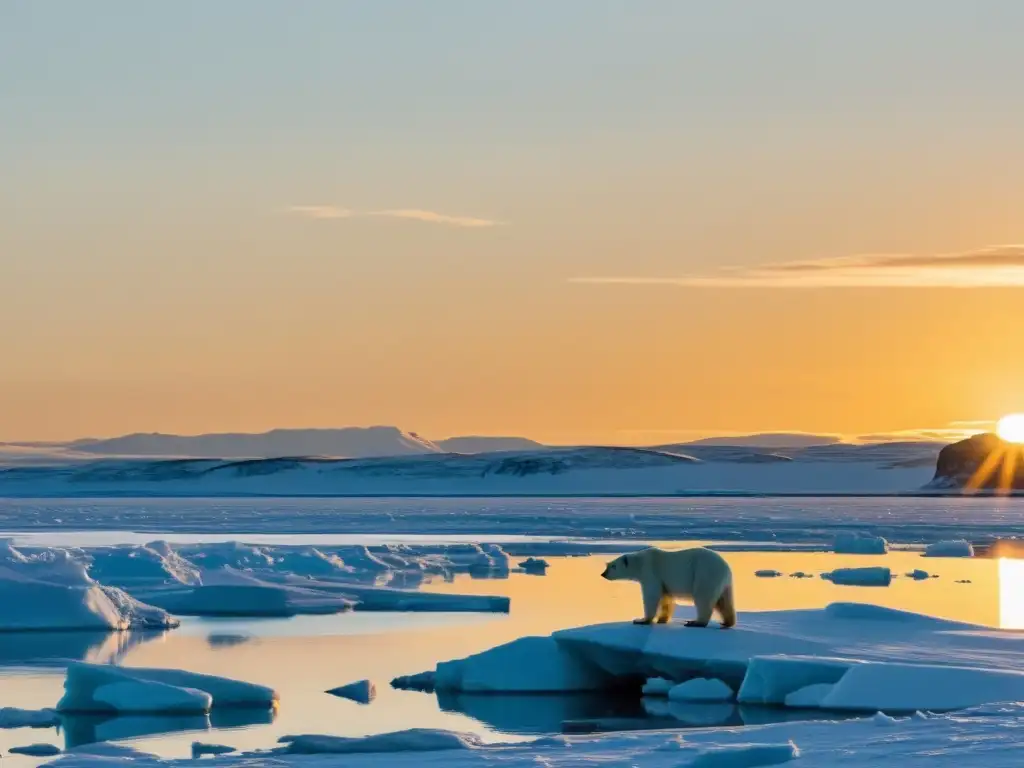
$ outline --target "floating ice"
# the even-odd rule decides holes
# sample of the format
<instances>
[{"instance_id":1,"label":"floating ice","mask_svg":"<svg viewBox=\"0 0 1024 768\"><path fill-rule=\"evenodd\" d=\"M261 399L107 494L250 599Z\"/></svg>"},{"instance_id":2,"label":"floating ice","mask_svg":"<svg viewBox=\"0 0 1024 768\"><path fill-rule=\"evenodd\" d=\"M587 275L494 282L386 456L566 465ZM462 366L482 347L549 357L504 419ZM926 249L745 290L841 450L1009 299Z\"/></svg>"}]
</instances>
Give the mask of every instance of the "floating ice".
<instances>
[{"instance_id":1,"label":"floating ice","mask_svg":"<svg viewBox=\"0 0 1024 768\"><path fill-rule=\"evenodd\" d=\"M647 696L668 696L670 690L676 686L676 682L663 678L657 677L648 679L642 687L642 695Z\"/></svg>"},{"instance_id":2,"label":"floating ice","mask_svg":"<svg viewBox=\"0 0 1024 768\"><path fill-rule=\"evenodd\" d=\"M761 578L775 578L783 576L782 572L775 570L755 570L755 576Z\"/></svg>"},{"instance_id":3,"label":"floating ice","mask_svg":"<svg viewBox=\"0 0 1024 768\"><path fill-rule=\"evenodd\" d=\"M836 535L833 549L834 553L849 554L882 555L888 553L888 544L885 538L845 532Z\"/></svg>"},{"instance_id":4,"label":"floating ice","mask_svg":"<svg viewBox=\"0 0 1024 768\"><path fill-rule=\"evenodd\" d=\"M279 742L287 745L282 751L293 754L313 755L318 754L344 754L442 751L470 749L482 745L478 736L472 734L430 729L410 729L401 731L361 737L346 737L315 735L298 735L280 737Z\"/></svg>"},{"instance_id":5,"label":"floating ice","mask_svg":"<svg viewBox=\"0 0 1024 768\"><path fill-rule=\"evenodd\" d=\"M215 708L236 707L272 707L277 700L277 694L267 687L220 677L170 669L129 668L75 662L69 666L64 686L66 692L56 707L59 712L85 713L96 712L199 713Z\"/></svg>"},{"instance_id":6,"label":"floating ice","mask_svg":"<svg viewBox=\"0 0 1024 768\"><path fill-rule=\"evenodd\" d=\"M957 540L952 540L940 541L927 546L923 554L926 557L955 557L968 558L974 556L974 550L971 543L962 539Z\"/></svg>"},{"instance_id":7,"label":"floating ice","mask_svg":"<svg viewBox=\"0 0 1024 768\"><path fill-rule=\"evenodd\" d=\"M836 569L829 573L823 573L821 578L829 580L836 585L849 586L878 587L888 587L891 582L891 570L887 567L865 567L861 568L844 568Z\"/></svg>"},{"instance_id":8,"label":"floating ice","mask_svg":"<svg viewBox=\"0 0 1024 768\"><path fill-rule=\"evenodd\" d=\"M11 707L1 707L0 712L0 729L29 728L47 728L56 726L60 724L60 718L56 711L51 709L34 710Z\"/></svg>"},{"instance_id":9,"label":"floating ice","mask_svg":"<svg viewBox=\"0 0 1024 768\"><path fill-rule=\"evenodd\" d=\"M61 754L62 750L55 745L47 743L39 743L35 744L11 747L7 750L11 754L17 754L36 757L46 757L55 756Z\"/></svg>"},{"instance_id":10,"label":"floating ice","mask_svg":"<svg viewBox=\"0 0 1024 768\"><path fill-rule=\"evenodd\" d=\"M191 746L191 751L193 759L206 755L219 755L228 754L237 751L236 748L226 745L204 743L202 742L193 742Z\"/></svg>"},{"instance_id":11,"label":"floating ice","mask_svg":"<svg viewBox=\"0 0 1024 768\"><path fill-rule=\"evenodd\" d=\"M800 757L800 749L791 741L787 743L775 744L736 744L708 747L700 750L694 759L687 764L687 768L757 768L782 764Z\"/></svg>"},{"instance_id":12,"label":"floating ice","mask_svg":"<svg viewBox=\"0 0 1024 768\"><path fill-rule=\"evenodd\" d=\"M684 702L713 702L732 701L735 695L732 689L720 680L705 678L695 678L675 686L667 694L669 700Z\"/></svg>"},{"instance_id":13,"label":"floating ice","mask_svg":"<svg viewBox=\"0 0 1024 768\"><path fill-rule=\"evenodd\" d=\"M338 697L349 699L356 702L364 704L369 704L376 697L376 689L372 681L368 680L363 680L352 683L332 689L327 691L327 693Z\"/></svg>"},{"instance_id":14,"label":"floating ice","mask_svg":"<svg viewBox=\"0 0 1024 768\"><path fill-rule=\"evenodd\" d=\"M920 569L916 569L912 571L907 573L906 576L916 581L926 580L932 578L932 575L925 571Z\"/></svg>"},{"instance_id":15,"label":"floating ice","mask_svg":"<svg viewBox=\"0 0 1024 768\"><path fill-rule=\"evenodd\" d=\"M545 560L531 557L519 563L520 568L527 573L536 574L544 574L549 566L549 563Z\"/></svg>"},{"instance_id":16,"label":"floating ice","mask_svg":"<svg viewBox=\"0 0 1024 768\"><path fill-rule=\"evenodd\" d=\"M816 683L798 689L786 695L784 701L785 707L796 708L820 708L823 702L833 691L835 684L829 683Z\"/></svg>"}]
</instances>

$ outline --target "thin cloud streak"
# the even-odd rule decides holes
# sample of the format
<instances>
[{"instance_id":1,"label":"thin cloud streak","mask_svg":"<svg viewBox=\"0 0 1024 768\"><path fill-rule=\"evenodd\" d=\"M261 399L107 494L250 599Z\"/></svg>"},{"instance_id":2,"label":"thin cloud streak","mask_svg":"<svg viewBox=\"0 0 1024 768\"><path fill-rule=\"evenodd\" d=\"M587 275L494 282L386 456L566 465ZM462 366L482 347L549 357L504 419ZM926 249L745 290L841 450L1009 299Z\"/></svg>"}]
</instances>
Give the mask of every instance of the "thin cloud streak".
<instances>
[{"instance_id":1,"label":"thin cloud streak","mask_svg":"<svg viewBox=\"0 0 1024 768\"><path fill-rule=\"evenodd\" d=\"M483 228L499 226L504 222L474 217L455 216L419 209L390 209L362 211L327 205L294 205L287 209L292 213L314 219L333 220L359 218L394 218L464 228Z\"/></svg>"},{"instance_id":2,"label":"thin cloud streak","mask_svg":"<svg viewBox=\"0 0 1024 768\"><path fill-rule=\"evenodd\" d=\"M957 288L1024 287L1024 245L1002 245L964 253L927 255L905 254L874 254L794 262L784 262L749 268L733 267L724 269L715 274L674 277L572 277L568 282L592 284L659 285L699 288L883 288Z\"/></svg>"}]
</instances>

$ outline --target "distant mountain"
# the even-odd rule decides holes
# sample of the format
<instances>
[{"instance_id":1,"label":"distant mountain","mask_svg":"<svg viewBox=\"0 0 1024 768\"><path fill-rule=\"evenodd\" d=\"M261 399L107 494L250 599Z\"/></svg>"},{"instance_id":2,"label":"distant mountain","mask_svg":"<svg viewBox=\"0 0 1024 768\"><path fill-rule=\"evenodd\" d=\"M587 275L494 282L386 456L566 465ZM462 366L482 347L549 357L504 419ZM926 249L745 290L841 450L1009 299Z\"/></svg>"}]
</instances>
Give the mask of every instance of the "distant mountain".
<instances>
[{"instance_id":1,"label":"distant mountain","mask_svg":"<svg viewBox=\"0 0 1024 768\"><path fill-rule=\"evenodd\" d=\"M813 446L830 445L841 442L840 438L833 435L817 435L802 433L761 433L743 436L723 436L711 437L680 444L677 446L725 446L748 447L780 449L795 448L804 448Z\"/></svg>"},{"instance_id":2,"label":"distant mountain","mask_svg":"<svg viewBox=\"0 0 1024 768\"><path fill-rule=\"evenodd\" d=\"M221 459L282 457L287 456L316 456L358 458L436 453L442 450L436 444L411 432L405 432L393 426L376 426L367 428L319 429L280 429L258 434L232 433L185 436L162 434L133 434L109 439L76 441L67 445L70 450L94 455L115 456L213 458Z\"/></svg>"},{"instance_id":3,"label":"distant mountain","mask_svg":"<svg viewBox=\"0 0 1024 768\"><path fill-rule=\"evenodd\" d=\"M547 447L540 443L523 437L477 436L462 436L435 441L435 445L445 452L470 454L506 451L517 451L538 450Z\"/></svg>"},{"instance_id":4,"label":"distant mountain","mask_svg":"<svg viewBox=\"0 0 1024 768\"><path fill-rule=\"evenodd\" d=\"M1024 462L1021 462L1022 446L1009 443L992 433L983 433L943 447L939 454L935 466L935 474L930 484L932 488L1016 491L1024 491Z\"/></svg>"}]
</instances>

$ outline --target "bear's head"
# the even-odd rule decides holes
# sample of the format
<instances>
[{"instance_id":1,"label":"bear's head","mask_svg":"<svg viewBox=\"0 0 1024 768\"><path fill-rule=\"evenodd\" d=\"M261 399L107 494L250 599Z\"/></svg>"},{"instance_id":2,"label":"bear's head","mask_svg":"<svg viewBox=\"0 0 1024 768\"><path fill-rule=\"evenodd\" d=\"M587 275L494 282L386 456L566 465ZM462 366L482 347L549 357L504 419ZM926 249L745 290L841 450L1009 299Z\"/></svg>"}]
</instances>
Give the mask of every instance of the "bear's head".
<instances>
[{"instance_id":1,"label":"bear's head","mask_svg":"<svg viewBox=\"0 0 1024 768\"><path fill-rule=\"evenodd\" d=\"M601 576L608 580L615 580L635 578L636 572L639 566L639 559L635 555L625 554L609 562Z\"/></svg>"}]
</instances>

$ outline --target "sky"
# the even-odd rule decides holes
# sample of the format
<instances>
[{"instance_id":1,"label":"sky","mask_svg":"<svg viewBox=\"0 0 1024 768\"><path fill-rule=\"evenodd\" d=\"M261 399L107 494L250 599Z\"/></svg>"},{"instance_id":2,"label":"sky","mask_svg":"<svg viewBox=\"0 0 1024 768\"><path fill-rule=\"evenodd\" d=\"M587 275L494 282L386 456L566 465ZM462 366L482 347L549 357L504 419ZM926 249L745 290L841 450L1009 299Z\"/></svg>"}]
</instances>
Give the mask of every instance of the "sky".
<instances>
[{"instance_id":1,"label":"sky","mask_svg":"<svg viewBox=\"0 0 1024 768\"><path fill-rule=\"evenodd\" d=\"M142 431L183 433L390 424L436 438L459 434L516 434L552 442L662 442L704 435L772 431L860 434L953 428L1024 410L1024 51L1024 4L1016 0L862 0L858 2L506 1L176 0L172 2L7 0L0 5L0 353L0 440L54 440Z\"/></svg>"}]
</instances>

